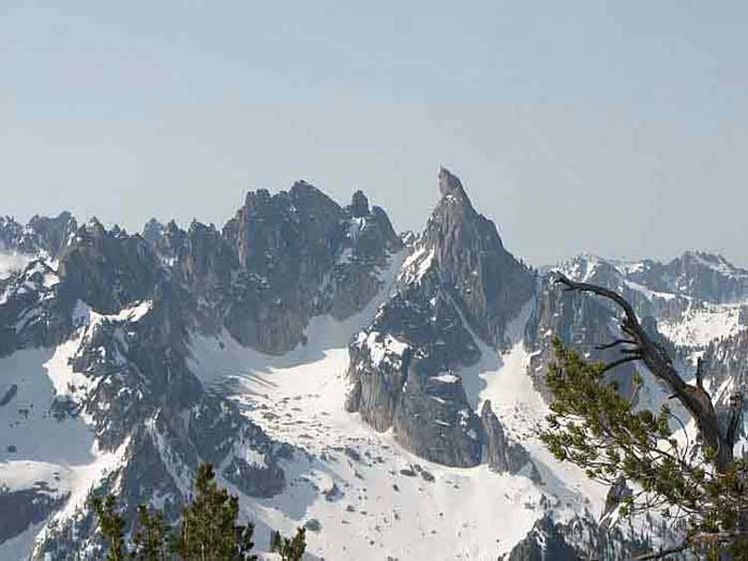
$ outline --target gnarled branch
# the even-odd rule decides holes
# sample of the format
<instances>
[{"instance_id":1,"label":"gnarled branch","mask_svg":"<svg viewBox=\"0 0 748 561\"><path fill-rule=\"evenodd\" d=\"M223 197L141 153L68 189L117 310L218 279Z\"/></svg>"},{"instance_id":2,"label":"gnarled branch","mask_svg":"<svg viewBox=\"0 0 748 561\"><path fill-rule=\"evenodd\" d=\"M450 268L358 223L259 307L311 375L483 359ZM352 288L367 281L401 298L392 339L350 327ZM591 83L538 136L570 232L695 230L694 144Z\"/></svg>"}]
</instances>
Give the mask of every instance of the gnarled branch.
<instances>
[{"instance_id":1,"label":"gnarled branch","mask_svg":"<svg viewBox=\"0 0 748 561\"><path fill-rule=\"evenodd\" d=\"M599 345L595 346L595 350L606 350L622 344L631 344L633 345L637 343L632 340L626 339L620 338L622 339L617 339L612 342L607 344Z\"/></svg>"},{"instance_id":2,"label":"gnarled branch","mask_svg":"<svg viewBox=\"0 0 748 561\"><path fill-rule=\"evenodd\" d=\"M622 296L616 292L607 288L589 283L573 281L561 273L555 273L555 283L563 285L566 292L587 292L603 297L615 303L625 313L620 328L630 339L634 348L629 351L638 351L638 354L632 354L626 359L641 359L653 375L666 384L695 420L700 433L705 443L716 452L715 466L720 473L724 473L733 462L733 442L727 440L727 434L721 434L715 409L711 399L700 381L702 374L697 376L697 386L688 384L673 366L672 361L663 348L654 341L643 328L631 304ZM617 365L630 360L621 360L612 364Z\"/></svg>"}]
</instances>

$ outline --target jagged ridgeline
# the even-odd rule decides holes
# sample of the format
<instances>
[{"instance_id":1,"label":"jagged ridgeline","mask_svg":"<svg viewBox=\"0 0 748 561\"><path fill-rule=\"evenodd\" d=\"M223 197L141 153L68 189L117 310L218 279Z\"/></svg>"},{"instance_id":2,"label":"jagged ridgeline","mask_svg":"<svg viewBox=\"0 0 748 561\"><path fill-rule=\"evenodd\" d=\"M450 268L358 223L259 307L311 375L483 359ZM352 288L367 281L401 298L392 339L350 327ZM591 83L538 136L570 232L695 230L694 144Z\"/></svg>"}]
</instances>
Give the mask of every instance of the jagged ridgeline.
<instances>
[{"instance_id":1,"label":"jagged ridgeline","mask_svg":"<svg viewBox=\"0 0 748 561\"><path fill-rule=\"evenodd\" d=\"M657 518L608 529L613 499L578 472L554 461L533 432L547 414L548 392L543 381L554 333L595 359L608 356L594 347L609 341L616 328L615 311L602 302L555 290L546 271L530 269L506 249L494 223L475 210L460 180L443 168L438 175L439 199L421 234L397 234L386 213L359 191L343 206L310 184L300 181L284 192L253 191L222 228L195 221L187 227L151 220L140 235L93 221L80 225L69 212L55 218L33 217L25 226L10 218L0 219L0 559L100 559L102 544L89 498L113 492L131 524L142 502L163 510L169 523L178 520L197 467L203 461L214 465L218 482L240 498L242 517L256 522L256 548L268 552L273 529L288 535L304 525L311 558L348 559L496 558L527 559L622 558L670 538ZM558 266L570 278L600 283L622 292L663 347L684 365L703 354L714 389L746 382L748 273L717 256L692 251L666 264L648 260L628 264L582 255ZM646 387L634 397L644 406L655 406L668 396L645 373ZM622 392L630 392L631 369L615 372Z\"/></svg>"}]
</instances>

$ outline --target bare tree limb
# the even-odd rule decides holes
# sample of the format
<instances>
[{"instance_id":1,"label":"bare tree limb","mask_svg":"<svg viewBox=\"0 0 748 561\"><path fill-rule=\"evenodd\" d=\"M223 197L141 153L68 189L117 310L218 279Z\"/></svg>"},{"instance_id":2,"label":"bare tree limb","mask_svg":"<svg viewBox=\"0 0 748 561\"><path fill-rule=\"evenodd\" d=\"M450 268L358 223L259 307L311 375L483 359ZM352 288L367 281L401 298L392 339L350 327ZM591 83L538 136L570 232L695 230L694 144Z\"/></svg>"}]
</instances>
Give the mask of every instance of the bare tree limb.
<instances>
[{"instance_id":1,"label":"bare tree limb","mask_svg":"<svg viewBox=\"0 0 748 561\"><path fill-rule=\"evenodd\" d=\"M627 357L641 359L653 375L670 387L674 395L690 413L694 419L705 444L716 452L715 466L718 472L725 473L733 462L733 442L727 440L725 435L721 433L716 412L710 396L699 382L703 377L703 372L697 377L697 386L688 384L673 366L672 361L663 348L651 339L640 323L631 304L617 292L595 284L573 281L561 273L555 273L555 283L563 285L566 292L587 292L603 297L615 303L625 313L620 328L633 342L635 349L640 354Z\"/></svg>"},{"instance_id":2,"label":"bare tree limb","mask_svg":"<svg viewBox=\"0 0 748 561\"><path fill-rule=\"evenodd\" d=\"M636 344L636 342L632 340L621 338L623 339L617 339L612 342L607 344L599 345L595 346L595 350L606 350L622 344Z\"/></svg>"}]
</instances>

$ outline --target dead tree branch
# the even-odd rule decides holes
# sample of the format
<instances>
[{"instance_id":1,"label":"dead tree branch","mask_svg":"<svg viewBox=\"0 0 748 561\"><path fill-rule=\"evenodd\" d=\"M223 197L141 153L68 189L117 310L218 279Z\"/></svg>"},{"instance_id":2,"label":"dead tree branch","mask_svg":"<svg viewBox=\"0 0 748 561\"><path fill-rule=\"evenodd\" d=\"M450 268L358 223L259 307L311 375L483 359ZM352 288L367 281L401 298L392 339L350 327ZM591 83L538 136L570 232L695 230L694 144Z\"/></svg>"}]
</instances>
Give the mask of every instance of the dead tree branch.
<instances>
[{"instance_id":1,"label":"dead tree branch","mask_svg":"<svg viewBox=\"0 0 748 561\"><path fill-rule=\"evenodd\" d=\"M667 385L672 390L673 394L691 414L706 445L716 452L715 467L719 473L725 473L733 463L733 450L737 429L731 430L732 422L724 434L721 432L715 408L710 396L703 387L703 371L697 375L697 386L688 384L674 367L670 358L661 346L651 339L642 326L631 304L623 296L612 290L594 284L574 281L558 272L555 276L555 283L562 285L567 292L591 293L609 300L616 304L623 312L624 316L620 326L634 348L630 350L636 353L607 365L606 370L633 360L642 360L652 374ZM740 417L738 411L735 417Z\"/></svg>"}]
</instances>

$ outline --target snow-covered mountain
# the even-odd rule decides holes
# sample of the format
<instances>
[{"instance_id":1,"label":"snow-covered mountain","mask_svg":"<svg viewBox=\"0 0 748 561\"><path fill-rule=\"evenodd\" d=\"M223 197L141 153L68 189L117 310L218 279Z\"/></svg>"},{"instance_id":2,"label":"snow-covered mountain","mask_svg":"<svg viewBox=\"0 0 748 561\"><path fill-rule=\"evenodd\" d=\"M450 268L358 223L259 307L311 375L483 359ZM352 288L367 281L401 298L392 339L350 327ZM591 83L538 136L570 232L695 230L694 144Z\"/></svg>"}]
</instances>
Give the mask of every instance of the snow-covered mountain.
<instances>
[{"instance_id":1,"label":"snow-covered mountain","mask_svg":"<svg viewBox=\"0 0 748 561\"><path fill-rule=\"evenodd\" d=\"M548 272L530 269L507 250L493 223L475 209L459 179L443 168L439 174L440 198L421 235L397 235L384 210L372 205L359 190L344 207L304 181L274 195L262 190L249 193L240 209L221 229L194 221L187 229L151 220L140 236L92 220L80 226L69 213L19 224L9 217L0 220L0 559L97 559L101 548L87 498L114 490L130 517L139 503L150 502L176 521L197 464L206 460L216 465L220 483L241 497L242 515L257 522L257 546L266 550L272 528L288 533L306 524L309 559L576 559L583 551L604 559L618 559L672 538L655 519L609 529L598 526L609 490L587 480L575 467L556 463L534 435L549 409L544 379L553 333L591 355L616 332L616 310L590 297L564 293L552 285ZM748 354L748 273L711 254L687 253L669 263L623 263L583 254L556 267L572 277L617 288L633 303L647 327L687 370L698 355L704 357L711 388L722 393L745 383ZM636 398L654 403L664 396L652 380ZM625 392L630 370L617 372Z\"/></svg>"}]
</instances>

